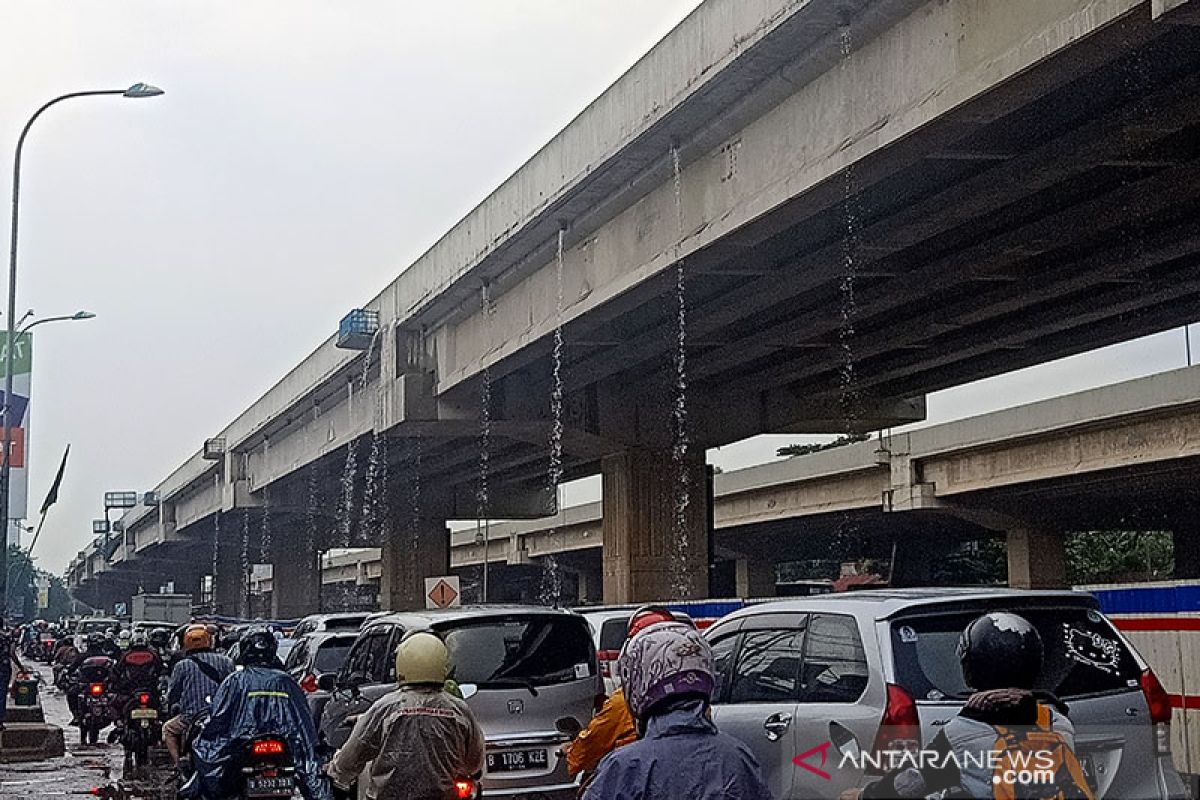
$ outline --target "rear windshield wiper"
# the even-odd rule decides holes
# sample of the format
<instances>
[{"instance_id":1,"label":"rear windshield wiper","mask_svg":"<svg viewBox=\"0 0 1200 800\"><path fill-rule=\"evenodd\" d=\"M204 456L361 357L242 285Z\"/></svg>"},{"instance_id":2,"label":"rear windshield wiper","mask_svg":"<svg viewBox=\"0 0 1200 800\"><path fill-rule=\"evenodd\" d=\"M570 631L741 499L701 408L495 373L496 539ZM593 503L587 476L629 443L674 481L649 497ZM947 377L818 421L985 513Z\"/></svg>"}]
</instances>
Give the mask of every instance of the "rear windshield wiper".
<instances>
[{"instance_id":1,"label":"rear windshield wiper","mask_svg":"<svg viewBox=\"0 0 1200 800\"><path fill-rule=\"evenodd\" d=\"M519 678L499 678L480 682L478 685L482 687L514 687L527 689L533 697L537 697L538 693L537 689L532 680Z\"/></svg>"}]
</instances>

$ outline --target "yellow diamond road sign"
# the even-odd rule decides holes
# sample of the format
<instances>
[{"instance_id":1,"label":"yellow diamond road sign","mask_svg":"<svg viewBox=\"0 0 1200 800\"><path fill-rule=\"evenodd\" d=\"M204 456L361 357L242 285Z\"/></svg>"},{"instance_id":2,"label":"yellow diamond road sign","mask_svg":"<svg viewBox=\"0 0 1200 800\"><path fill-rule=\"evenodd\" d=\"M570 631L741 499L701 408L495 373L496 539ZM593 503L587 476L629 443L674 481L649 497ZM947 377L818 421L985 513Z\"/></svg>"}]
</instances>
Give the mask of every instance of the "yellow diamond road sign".
<instances>
[{"instance_id":1,"label":"yellow diamond road sign","mask_svg":"<svg viewBox=\"0 0 1200 800\"><path fill-rule=\"evenodd\" d=\"M452 607L461 605L461 597L460 582L458 576L425 578L426 607L431 609Z\"/></svg>"}]
</instances>

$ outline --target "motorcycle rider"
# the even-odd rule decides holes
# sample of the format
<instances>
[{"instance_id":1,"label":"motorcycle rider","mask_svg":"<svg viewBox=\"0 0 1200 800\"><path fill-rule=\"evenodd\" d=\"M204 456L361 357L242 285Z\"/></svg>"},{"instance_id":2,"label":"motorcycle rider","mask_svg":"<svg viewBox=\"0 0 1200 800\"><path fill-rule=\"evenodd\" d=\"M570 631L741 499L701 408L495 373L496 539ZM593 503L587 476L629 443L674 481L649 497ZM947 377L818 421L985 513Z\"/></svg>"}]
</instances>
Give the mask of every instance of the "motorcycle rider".
<instances>
[{"instance_id":1,"label":"motorcycle rider","mask_svg":"<svg viewBox=\"0 0 1200 800\"><path fill-rule=\"evenodd\" d=\"M370 760L371 766L366 795L370 800L444 800L455 797L454 781L475 778L483 771L484 741L482 730L466 703L445 690L450 668L448 651L442 640L430 632L416 632L404 637L396 652L397 689L374 703L359 719L345 744L337 751L327 769L334 783L342 787L352 784Z\"/></svg>"},{"instance_id":2,"label":"motorcycle rider","mask_svg":"<svg viewBox=\"0 0 1200 800\"><path fill-rule=\"evenodd\" d=\"M637 740L636 725L629 711L623 688L617 688L605 701L601 709L566 749L568 772L572 777L580 773L592 773L605 755L619 747ZM663 606L647 605L638 609L631 615L627 625L627 641L653 624L674 621L675 615Z\"/></svg>"},{"instance_id":3,"label":"motorcycle rider","mask_svg":"<svg viewBox=\"0 0 1200 800\"><path fill-rule=\"evenodd\" d=\"M1053 786L1038 786L1040 797L1093 798L1074 750L1074 728L1066 716L1066 706L1054 696L1033 689L1043 667L1044 647L1037 629L1023 617L1009 612L991 612L974 619L959 636L958 653L965 684L974 691L958 714L943 726L925 748L939 755L917 768L911 767L895 770L863 789L843 791L841 800L924 796L938 794L971 797L992 797L1001 778L992 768L995 759L989 759L1006 741L1018 739L1023 731L1036 733L1039 752L1055 757ZM948 759L950 752L961 757Z\"/></svg>"},{"instance_id":4,"label":"motorcycle rider","mask_svg":"<svg viewBox=\"0 0 1200 800\"><path fill-rule=\"evenodd\" d=\"M167 707L175 715L163 725L163 741L174 763L178 766L184 739L191 725L199 715L209 709L210 700L223 680L234 671L234 664L227 656L214 652L212 639L204 625L193 625L186 629L183 638L184 655L175 665L170 672Z\"/></svg>"},{"instance_id":5,"label":"motorcycle rider","mask_svg":"<svg viewBox=\"0 0 1200 800\"><path fill-rule=\"evenodd\" d=\"M6 700L8 696L14 666L18 674L25 671L17 655L15 638L13 632L5 626L3 619L0 616L0 689L3 693L0 697L0 730L3 730L6 717L7 705Z\"/></svg>"},{"instance_id":6,"label":"motorcycle rider","mask_svg":"<svg viewBox=\"0 0 1200 800\"><path fill-rule=\"evenodd\" d=\"M113 670L113 695L112 706L114 722L116 726L110 736L110 741L115 741L120 738L126 706L132 701L135 695L141 692L157 693L159 680L165 668L162 660L150 646L144 633L139 633L131 637L131 644L118 660Z\"/></svg>"},{"instance_id":7,"label":"motorcycle rider","mask_svg":"<svg viewBox=\"0 0 1200 800\"><path fill-rule=\"evenodd\" d=\"M237 760L244 745L260 735L276 735L287 742L300 792L308 800L331 800L331 790L323 775L317 751L318 739L305 694L292 676L285 672L277 656L277 641L265 627L257 626L248 630L240 639L238 663L242 668L223 681L213 698L211 715L193 745L192 752L198 779L196 783L202 797L226 797L233 792L232 782L239 773Z\"/></svg>"},{"instance_id":8,"label":"motorcycle rider","mask_svg":"<svg viewBox=\"0 0 1200 800\"><path fill-rule=\"evenodd\" d=\"M165 666L171 654L170 643L171 635L168 630L161 628L153 628L148 635L148 644L156 653L163 662Z\"/></svg>"},{"instance_id":9,"label":"motorcycle rider","mask_svg":"<svg viewBox=\"0 0 1200 800\"><path fill-rule=\"evenodd\" d=\"M771 800L772 796L763 779L758 762L743 743L719 731L709 717L709 702L715 684L712 648L694 627L678 622L663 622L652 626L626 642L617 664L630 710L637 724L640 740L611 751L600 763L583 796L584 800L681 800Z\"/></svg>"},{"instance_id":10,"label":"motorcycle rider","mask_svg":"<svg viewBox=\"0 0 1200 800\"><path fill-rule=\"evenodd\" d=\"M86 681L80 679L89 677L81 674L84 664L91 659L110 659L109 650L105 645L104 633L94 632L87 636L84 650L75 654L74 658L62 673L62 687L66 693L68 707L72 714L71 725L76 725L80 722L81 712L79 701L84 682L91 683L90 678ZM99 677L99 662L93 660L92 665L96 670L95 674Z\"/></svg>"}]
</instances>

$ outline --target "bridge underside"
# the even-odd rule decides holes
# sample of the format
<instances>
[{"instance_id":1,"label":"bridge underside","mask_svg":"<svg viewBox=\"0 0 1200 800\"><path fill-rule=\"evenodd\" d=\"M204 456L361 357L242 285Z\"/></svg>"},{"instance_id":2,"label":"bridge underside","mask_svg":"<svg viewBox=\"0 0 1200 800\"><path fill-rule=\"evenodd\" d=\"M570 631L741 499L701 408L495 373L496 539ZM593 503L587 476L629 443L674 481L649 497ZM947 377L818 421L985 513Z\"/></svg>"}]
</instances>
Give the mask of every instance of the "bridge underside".
<instances>
[{"instance_id":1,"label":"bridge underside","mask_svg":"<svg viewBox=\"0 0 1200 800\"><path fill-rule=\"evenodd\" d=\"M663 269L565 325L563 333L563 479L604 472L607 488L655 484L655 492L606 495L606 518L640 518L659 528L652 506L672 502L674 475L686 475L698 530L705 491L697 477L702 450L764 432L833 432L877 429L922 417L924 394L1192 322L1200 298L1200 28L1151 20L1149 3L908 133L683 259L682 270ZM425 362L405 377L431 413L409 417L322 457L258 490L266 505L286 509L294 531L321 517L318 543L380 545L398 530L436 528L447 519L549 515L554 338L540 335L482 373L452 383ZM747 156L736 134L717 149L681 145L684 161L679 200L686 218L718 192L738 194ZM680 418L674 412L681 382L690 452L685 464L666 468ZM413 332L402 329L363 374L391 374L382 363ZM885 103L848 82L838 103ZM647 229L675 210L645 201ZM684 367L680 381L679 286L685 299ZM864 128L843 144L847 151L871 140L875 131ZM845 73L870 88L887 84L881 75L858 77ZM588 259L588 239L572 243L573 258ZM610 255L641 243L605 243ZM780 128L779 148L795 146Z\"/></svg>"}]
</instances>

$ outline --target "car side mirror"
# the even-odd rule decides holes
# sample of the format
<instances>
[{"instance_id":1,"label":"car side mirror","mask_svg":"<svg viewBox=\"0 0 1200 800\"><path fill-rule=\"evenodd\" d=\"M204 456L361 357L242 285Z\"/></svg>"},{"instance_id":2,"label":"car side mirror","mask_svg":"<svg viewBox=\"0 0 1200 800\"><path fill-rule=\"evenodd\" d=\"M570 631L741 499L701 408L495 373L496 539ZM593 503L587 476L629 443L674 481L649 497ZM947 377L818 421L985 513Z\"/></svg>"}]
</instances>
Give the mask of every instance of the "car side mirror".
<instances>
[{"instance_id":1,"label":"car side mirror","mask_svg":"<svg viewBox=\"0 0 1200 800\"><path fill-rule=\"evenodd\" d=\"M336 673L323 673L317 679L317 686L319 690L332 693L338 688L338 683Z\"/></svg>"}]
</instances>

